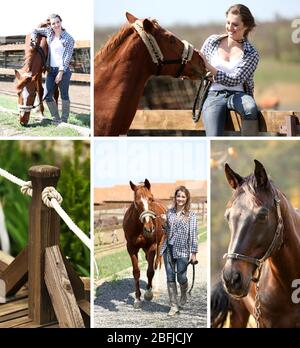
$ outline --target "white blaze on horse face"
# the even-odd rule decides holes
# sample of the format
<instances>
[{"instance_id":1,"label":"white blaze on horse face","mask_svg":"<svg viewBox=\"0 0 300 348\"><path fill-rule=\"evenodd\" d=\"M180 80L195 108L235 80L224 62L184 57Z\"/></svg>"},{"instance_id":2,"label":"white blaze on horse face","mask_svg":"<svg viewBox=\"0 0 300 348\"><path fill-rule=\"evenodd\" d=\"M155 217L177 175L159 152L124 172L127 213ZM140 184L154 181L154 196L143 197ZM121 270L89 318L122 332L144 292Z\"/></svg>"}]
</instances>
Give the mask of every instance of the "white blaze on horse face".
<instances>
[{"instance_id":1,"label":"white blaze on horse face","mask_svg":"<svg viewBox=\"0 0 300 348\"><path fill-rule=\"evenodd\" d=\"M27 100L30 94L29 93L26 86L24 86L22 91L23 105L26 106L27 104Z\"/></svg>"},{"instance_id":2,"label":"white blaze on horse face","mask_svg":"<svg viewBox=\"0 0 300 348\"><path fill-rule=\"evenodd\" d=\"M150 210L148 208L148 201L145 197L141 197L141 200L143 204L145 212L146 211ZM149 221L149 216L146 215L145 218L146 223L150 222Z\"/></svg>"}]
</instances>

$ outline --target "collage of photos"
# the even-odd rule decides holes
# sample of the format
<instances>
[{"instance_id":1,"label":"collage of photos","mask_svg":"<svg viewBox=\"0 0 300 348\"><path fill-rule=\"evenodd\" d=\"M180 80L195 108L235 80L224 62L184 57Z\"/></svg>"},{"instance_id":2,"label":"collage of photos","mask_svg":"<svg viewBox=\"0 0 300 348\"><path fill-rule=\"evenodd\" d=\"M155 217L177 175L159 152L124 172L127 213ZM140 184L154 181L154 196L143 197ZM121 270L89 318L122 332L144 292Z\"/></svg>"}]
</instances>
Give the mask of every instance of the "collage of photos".
<instances>
[{"instance_id":1,"label":"collage of photos","mask_svg":"<svg viewBox=\"0 0 300 348\"><path fill-rule=\"evenodd\" d=\"M179 1L93 0L68 2L56 0L42 4L32 0L22 2L12 0L3 5L5 15L0 24L0 328L101 328L103 343L147 343L188 344L200 339L201 329L236 328L300 328L300 5L292 0L245 1L236 4L229 0L220 0L208 3L187 0L183 6Z\"/></svg>"}]
</instances>

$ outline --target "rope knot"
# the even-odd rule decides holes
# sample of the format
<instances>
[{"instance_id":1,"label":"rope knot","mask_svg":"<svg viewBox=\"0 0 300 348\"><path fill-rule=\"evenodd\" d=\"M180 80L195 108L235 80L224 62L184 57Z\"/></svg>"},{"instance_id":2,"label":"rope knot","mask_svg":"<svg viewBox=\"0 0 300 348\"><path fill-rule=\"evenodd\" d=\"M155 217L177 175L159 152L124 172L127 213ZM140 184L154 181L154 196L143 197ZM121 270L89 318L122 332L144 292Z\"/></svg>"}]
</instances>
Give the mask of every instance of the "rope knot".
<instances>
[{"instance_id":1,"label":"rope knot","mask_svg":"<svg viewBox=\"0 0 300 348\"><path fill-rule=\"evenodd\" d=\"M33 193L31 181L27 181L29 182L25 182L21 187L21 189L20 189L22 194L32 196L32 191Z\"/></svg>"},{"instance_id":2,"label":"rope knot","mask_svg":"<svg viewBox=\"0 0 300 348\"><path fill-rule=\"evenodd\" d=\"M63 199L59 192L53 187L51 186L45 188L42 193L42 200L45 205L49 208L53 208L53 206L51 200L54 199L58 202L59 205L61 205Z\"/></svg>"}]
</instances>

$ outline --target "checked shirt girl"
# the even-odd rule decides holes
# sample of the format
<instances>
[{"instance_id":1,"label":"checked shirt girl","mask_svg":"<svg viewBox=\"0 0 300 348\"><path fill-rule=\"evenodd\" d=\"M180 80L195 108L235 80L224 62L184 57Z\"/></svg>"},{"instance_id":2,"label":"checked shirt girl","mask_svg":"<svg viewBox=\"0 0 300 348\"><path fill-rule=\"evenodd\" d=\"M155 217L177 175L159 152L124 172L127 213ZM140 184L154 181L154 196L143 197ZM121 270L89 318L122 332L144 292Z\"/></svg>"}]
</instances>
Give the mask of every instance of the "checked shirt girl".
<instances>
[{"instance_id":1,"label":"checked shirt girl","mask_svg":"<svg viewBox=\"0 0 300 348\"><path fill-rule=\"evenodd\" d=\"M198 250L197 235L197 221L195 213L190 210L190 192L183 186L181 186L175 190L175 198L174 207L168 210L166 216L166 222L165 227L166 237L161 249L161 255L163 255L167 278L167 284L171 308L168 315L172 316L179 313L179 304L182 308L187 300L188 279L187 278L187 268L189 261L196 262L196 254ZM181 297L178 305L177 294L176 275L177 273L177 280L180 286L181 293Z\"/></svg>"},{"instance_id":2,"label":"checked shirt girl","mask_svg":"<svg viewBox=\"0 0 300 348\"><path fill-rule=\"evenodd\" d=\"M227 116L229 110L235 110L242 116L242 135L256 135L258 126L257 118L258 116L258 110L253 96L254 86L253 76L259 61L259 56L256 50L250 43L247 38L249 33L256 25L253 17L249 9L246 6L238 4L230 7L226 13L226 34L222 35L213 35L208 38L203 45L200 54L205 63L207 70L211 72L212 76L212 84L202 108L202 113L207 136L223 136Z\"/></svg>"}]
</instances>

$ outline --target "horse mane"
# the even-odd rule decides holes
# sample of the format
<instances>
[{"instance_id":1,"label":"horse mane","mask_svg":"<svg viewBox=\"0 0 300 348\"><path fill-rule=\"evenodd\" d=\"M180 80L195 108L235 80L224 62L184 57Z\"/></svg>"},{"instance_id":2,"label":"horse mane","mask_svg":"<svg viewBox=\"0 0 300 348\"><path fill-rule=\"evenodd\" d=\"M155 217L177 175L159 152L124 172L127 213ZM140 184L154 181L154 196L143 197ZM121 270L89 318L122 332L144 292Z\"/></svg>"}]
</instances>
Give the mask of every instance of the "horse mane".
<instances>
[{"instance_id":1,"label":"horse mane","mask_svg":"<svg viewBox=\"0 0 300 348\"><path fill-rule=\"evenodd\" d=\"M22 71L26 72L30 72L31 70L31 65L33 57L36 52L36 50L31 49L29 45L26 45L25 49L24 64L22 68ZM45 22L43 22L38 25L38 28L45 28L49 25Z\"/></svg>"},{"instance_id":2,"label":"horse mane","mask_svg":"<svg viewBox=\"0 0 300 348\"><path fill-rule=\"evenodd\" d=\"M112 36L110 38L106 43L98 52L95 58L95 63L101 61L107 61L123 43L133 31L132 27L130 25L126 24L115 34Z\"/></svg>"}]
</instances>

